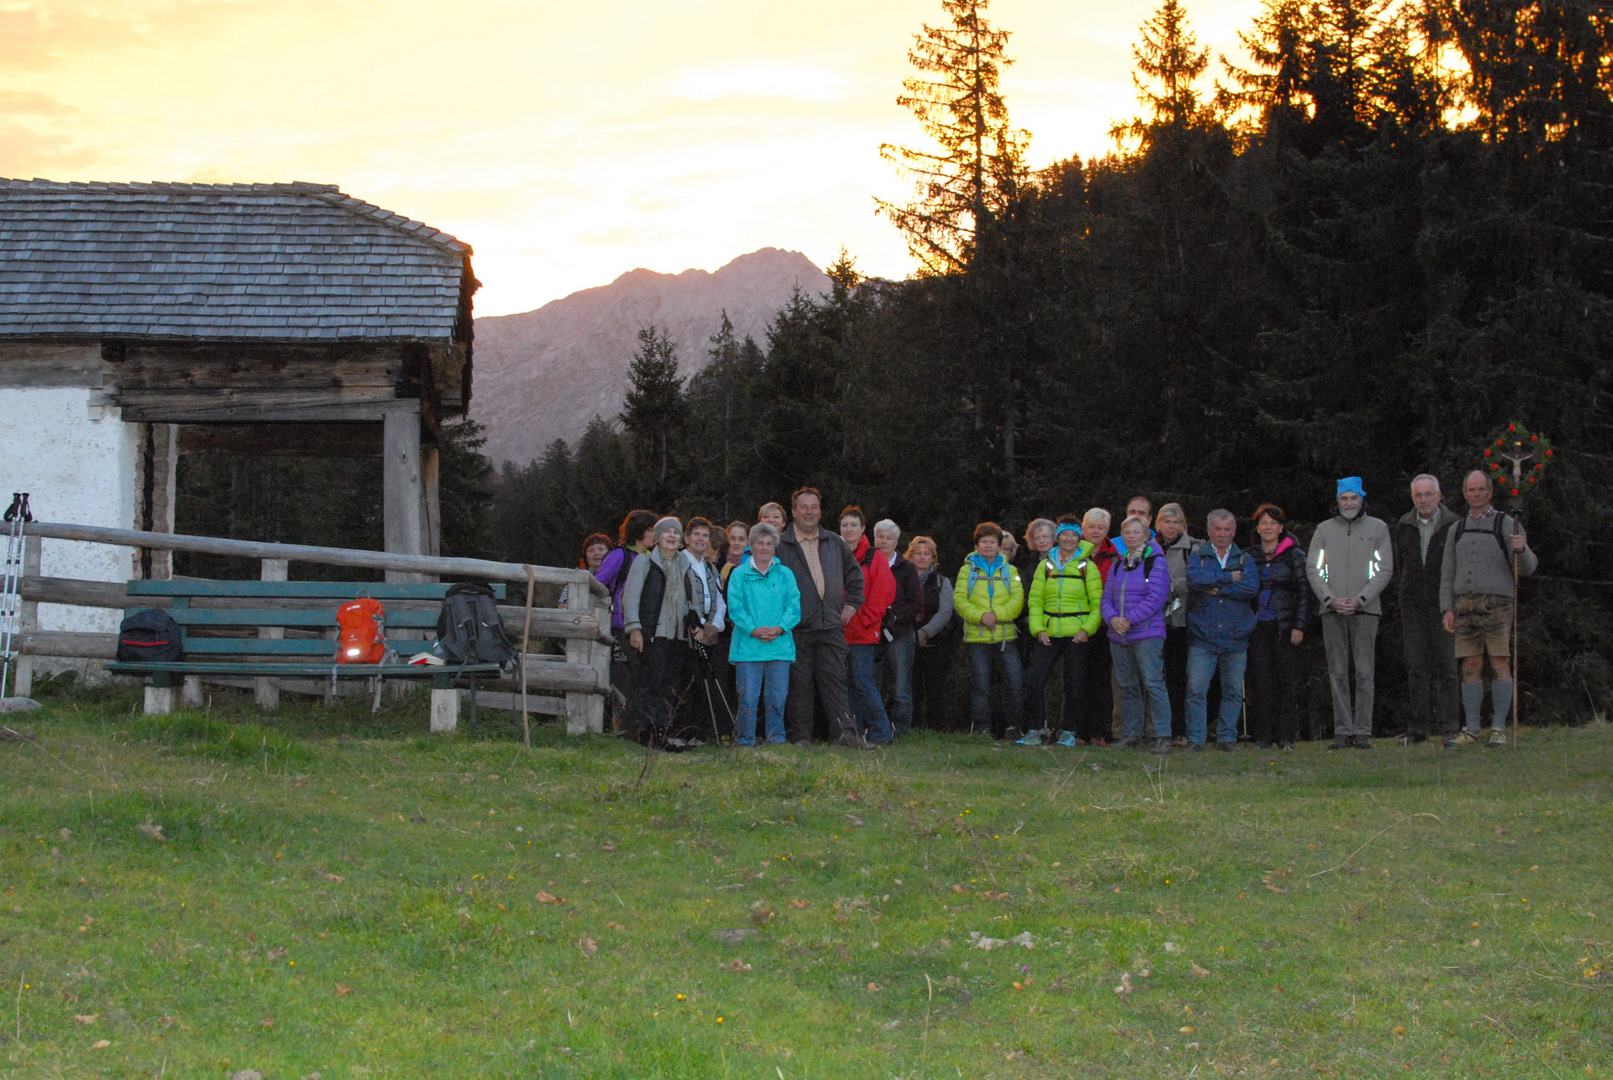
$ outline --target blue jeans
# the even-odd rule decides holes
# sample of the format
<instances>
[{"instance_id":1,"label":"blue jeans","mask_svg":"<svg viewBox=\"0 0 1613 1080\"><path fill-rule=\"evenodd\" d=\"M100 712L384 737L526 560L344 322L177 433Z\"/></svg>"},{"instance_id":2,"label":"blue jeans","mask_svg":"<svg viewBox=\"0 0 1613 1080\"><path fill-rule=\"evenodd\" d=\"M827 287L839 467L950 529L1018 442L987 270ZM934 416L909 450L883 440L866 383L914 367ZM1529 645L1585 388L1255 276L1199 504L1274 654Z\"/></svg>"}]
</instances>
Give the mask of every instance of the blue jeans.
<instances>
[{"instance_id":1,"label":"blue jeans","mask_svg":"<svg viewBox=\"0 0 1613 1080\"><path fill-rule=\"evenodd\" d=\"M991 685L994 666L1000 669L1002 676L1002 693L1005 710L1005 725L1018 729L1023 726L1023 669L1017 641L1005 643L970 643L966 646L972 673L971 710L971 730L978 734L991 734Z\"/></svg>"},{"instance_id":2,"label":"blue jeans","mask_svg":"<svg viewBox=\"0 0 1613 1080\"><path fill-rule=\"evenodd\" d=\"M784 716L791 662L786 660L746 661L734 664L739 700L737 743L744 746L755 746L757 713L759 702L765 705L765 732L768 743L783 743L786 738Z\"/></svg>"},{"instance_id":3,"label":"blue jeans","mask_svg":"<svg viewBox=\"0 0 1613 1080\"><path fill-rule=\"evenodd\" d=\"M886 644L886 664L891 671L893 688L889 714L894 735L899 737L908 733L911 729L914 710L913 681L916 647L916 632L909 631Z\"/></svg>"},{"instance_id":4,"label":"blue jeans","mask_svg":"<svg viewBox=\"0 0 1613 1080\"><path fill-rule=\"evenodd\" d=\"M1128 645L1122 645L1111 638L1110 645L1114 672L1122 692L1124 736L1128 738L1141 738L1144 733L1144 715L1143 702L1146 695L1156 734L1167 735L1171 729L1171 708L1164 676L1164 638L1147 639Z\"/></svg>"},{"instance_id":5,"label":"blue jeans","mask_svg":"<svg viewBox=\"0 0 1613 1080\"><path fill-rule=\"evenodd\" d=\"M874 661L878 646L874 644L850 644L850 656L849 705L860 731L872 742L882 744L892 742L891 727L874 674Z\"/></svg>"},{"instance_id":6,"label":"blue jeans","mask_svg":"<svg viewBox=\"0 0 1613 1080\"><path fill-rule=\"evenodd\" d=\"M1220 673L1221 702L1217 738L1219 742L1236 742L1239 715L1242 709L1244 676L1247 660L1247 652L1216 652L1193 643L1189 649L1187 659L1187 675L1188 685L1186 698L1187 736L1192 743L1204 744L1207 737L1207 692L1213 678Z\"/></svg>"}]
</instances>

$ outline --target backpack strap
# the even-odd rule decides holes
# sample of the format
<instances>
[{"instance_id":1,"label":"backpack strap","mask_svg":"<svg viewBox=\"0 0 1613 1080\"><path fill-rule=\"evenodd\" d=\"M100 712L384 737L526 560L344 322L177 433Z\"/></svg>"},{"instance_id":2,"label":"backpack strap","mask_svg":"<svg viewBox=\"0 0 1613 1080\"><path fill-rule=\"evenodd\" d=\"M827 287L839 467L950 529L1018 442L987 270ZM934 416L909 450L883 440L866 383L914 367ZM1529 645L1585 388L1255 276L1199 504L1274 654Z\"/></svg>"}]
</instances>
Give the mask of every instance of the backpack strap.
<instances>
[{"instance_id":1,"label":"backpack strap","mask_svg":"<svg viewBox=\"0 0 1613 1080\"><path fill-rule=\"evenodd\" d=\"M1503 513L1497 512L1494 516L1494 521L1492 527L1486 531L1493 535L1504 559L1510 559L1511 555L1506 539L1503 533ZM1458 522L1455 540L1458 545L1466 532L1479 530L1471 530L1467 526L1470 519L1470 515L1464 514Z\"/></svg>"}]
</instances>

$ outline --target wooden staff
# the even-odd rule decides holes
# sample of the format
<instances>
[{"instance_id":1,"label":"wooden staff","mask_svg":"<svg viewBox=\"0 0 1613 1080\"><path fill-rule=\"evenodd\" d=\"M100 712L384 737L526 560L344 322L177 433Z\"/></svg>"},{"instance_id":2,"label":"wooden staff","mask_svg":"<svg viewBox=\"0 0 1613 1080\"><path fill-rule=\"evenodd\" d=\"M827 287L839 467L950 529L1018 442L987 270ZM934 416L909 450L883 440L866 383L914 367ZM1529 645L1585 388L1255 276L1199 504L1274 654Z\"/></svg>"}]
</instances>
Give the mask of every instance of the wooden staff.
<instances>
[{"instance_id":1,"label":"wooden staff","mask_svg":"<svg viewBox=\"0 0 1613 1080\"><path fill-rule=\"evenodd\" d=\"M1519 658L1520 644L1519 621L1519 553L1514 549L1511 554L1514 574L1513 589L1512 632L1513 641L1512 654L1512 748L1515 752L1518 748L1520 695L1519 686ZM1519 535L1519 521L1516 513L1513 518L1514 524L1514 538Z\"/></svg>"},{"instance_id":2,"label":"wooden staff","mask_svg":"<svg viewBox=\"0 0 1613 1080\"><path fill-rule=\"evenodd\" d=\"M523 564L527 582L525 617L520 657L520 681L523 736L525 748L530 749L530 726L528 706L528 690L527 657L532 615L535 574L534 567L528 564Z\"/></svg>"}]
</instances>

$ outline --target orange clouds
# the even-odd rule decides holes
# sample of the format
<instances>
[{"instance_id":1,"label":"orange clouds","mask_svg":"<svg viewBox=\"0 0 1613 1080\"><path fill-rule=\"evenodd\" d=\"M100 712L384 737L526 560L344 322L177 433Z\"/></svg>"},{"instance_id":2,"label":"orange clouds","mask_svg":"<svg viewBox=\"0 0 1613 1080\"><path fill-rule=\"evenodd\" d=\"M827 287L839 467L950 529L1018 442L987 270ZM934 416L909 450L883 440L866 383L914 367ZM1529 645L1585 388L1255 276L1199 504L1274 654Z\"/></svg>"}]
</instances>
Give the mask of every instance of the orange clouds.
<instances>
[{"instance_id":1,"label":"orange clouds","mask_svg":"<svg viewBox=\"0 0 1613 1080\"><path fill-rule=\"evenodd\" d=\"M522 310L636 267L714 267L765 244L802 250L821 264L845 244L866 272L900 276L909 270L904 247L887 223L874 217L871 195L902 198L904 184L877 155L880 141L913 139L917 127L895 103L912 33L942 16L937 0L826 1L813 7L732 0L576 3L487 0L0 0L0 175L77 180L320 180L453 232L476 245L482 313ZM1014 34L1004 86L1017 123L1034 132L1032 163L1104 151L1108 120L1131 109L1129 43L1152 3L1071 4L1066 0L996 0L990 15ZM1190 4L1202 41L1229 52L1258 0L1199 0Z\"/></svg>"}]
</instances>

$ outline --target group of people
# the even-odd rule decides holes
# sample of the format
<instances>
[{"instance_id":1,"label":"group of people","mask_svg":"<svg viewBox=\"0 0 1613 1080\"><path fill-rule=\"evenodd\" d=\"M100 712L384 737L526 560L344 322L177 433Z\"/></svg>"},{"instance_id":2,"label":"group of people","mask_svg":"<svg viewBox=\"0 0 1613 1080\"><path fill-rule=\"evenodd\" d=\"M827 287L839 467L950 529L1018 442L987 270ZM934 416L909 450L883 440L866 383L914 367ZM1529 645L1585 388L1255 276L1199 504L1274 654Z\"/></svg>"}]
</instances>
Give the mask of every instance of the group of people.
<instances>
[{"instance_id":1,"label":"group of people","mask_svg":"<svg viewBox=\"0 0 1613 1080\"><path fill-rule=\"evenodd\" d=\"M1249 733L1258 748L1292 750L1298 734L1297 656L1316 622L1320 622L1332 698L1334 749L1371 749L1377 637L1385 588L1397 581L1411 704L1406 743L1438 736L1450 747L1481 739L1486 659L1492 671L1490 743L1500 743L1511 706L1510 635L1515 575L1533 573L1538 562L1518 522L1493 506L1493 480L1477 469L1464 479L1465 515L1445 508L1437 477L1423 473L1410 483L1413 508L1393 526L1369 514L1359 476L1337 481L1335 511L1302 545L1280 507L1267 503L1254 510L1247 547L1237 544L1238 520L1225 508L1207 514L1204 539L1192 538L1182 506L1132 497L1117 530L1107 509L1030 522L1023 544L995 522L981 522L955 579L943 574L935 540L917 535L900 551L901 529L887 518L871 525L857 505L841 510L837 532L823 528L822 494L809 486L760 509L755 525L628 513L615 545L602 533L584 540L584 563L611 593L617 730L674 750L719 730L730 692L738 697L731 735L739 746L829 739L839 746L873 750L920 726L942 726L950 659L960 636L969 666L971 730L1026 745L1147 747L1156 753L1203 751L1210 742L1209 715L1218 690L1214 744L1236 752L1246 699ZM1061 672L1061 709L1049 709L1049 683Z\"/></svg>"}]
</instances>

